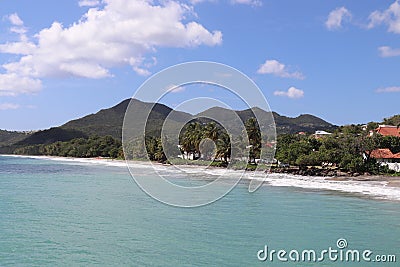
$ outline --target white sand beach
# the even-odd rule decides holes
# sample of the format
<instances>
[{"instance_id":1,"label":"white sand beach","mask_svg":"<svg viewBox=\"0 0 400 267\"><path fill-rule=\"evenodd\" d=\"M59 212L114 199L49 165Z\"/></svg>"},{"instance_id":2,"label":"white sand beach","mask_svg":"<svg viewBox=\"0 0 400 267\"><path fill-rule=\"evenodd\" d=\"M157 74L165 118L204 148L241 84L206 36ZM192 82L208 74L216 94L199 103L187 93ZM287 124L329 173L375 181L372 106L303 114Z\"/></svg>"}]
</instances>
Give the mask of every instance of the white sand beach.
<instances>
[{"instance_id":1,"label":"white sand beach","mask_svg":"<svg viewBox=\"0 0 400 267\"><path fill-rule=\"evenodd\" d=\"M252 179L263 180L266 185L284 187L293 187L314 190L328 190L349 193L371 197L378 199L382 199L400 201L400 177L380 176L337 177L328 177L306 176L273 173L267 174L263 172L246 172L234 170L229 170L213 167L205 169L204 166L182 165L174 166L144 161L129 161L130 166L134 168L154 168L158 171L162 171L173 175L180 171L189 175L192 174L209 176L220 176L236 178L240 176L244 179ZM80 164L101 165L105 166L127 168L127 163L123 160L118 160L103 158L73 158L46 156L5 155L2 155L9 157L26 158L64 162L67 164Z\"/></svg>"}]
</instances>

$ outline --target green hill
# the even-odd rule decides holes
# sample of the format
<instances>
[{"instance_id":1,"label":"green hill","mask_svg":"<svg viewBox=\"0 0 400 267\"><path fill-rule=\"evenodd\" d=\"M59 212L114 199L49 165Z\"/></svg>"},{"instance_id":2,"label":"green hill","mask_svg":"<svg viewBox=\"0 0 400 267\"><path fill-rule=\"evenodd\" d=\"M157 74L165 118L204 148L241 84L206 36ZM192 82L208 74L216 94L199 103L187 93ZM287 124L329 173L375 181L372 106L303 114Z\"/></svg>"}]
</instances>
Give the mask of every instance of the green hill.
<instances>
[{"instance_id":1,"label":"green hill","mask_svg":"<svg viewBox=\"0 0 400 267\"><path fill-rule=\"evenodd\" d=\"M77 130L88 136L96 135L103 136L109 135L120 140L122 132L121 130L125 112L128 106L130 100L127 99L113 107L106 109L101 110L97 113L88 115L82 118L70 121L58 128L69 130Z\"/></svg>"},{"instance_id":2,"label":"green hill","mask_svg":"<svg viewBox=\"0 0 400 267\"><path fill-rule=\"evenodd\" d=\"M29 136L29 133L28 133L13 131L0 130L0 147L3 146L4 146L18 142Z\"/></svg>"},{"instance_id":3,"label":"green hill","mask_svg":"<svg viewBox=\"0 0 400 267\"><path fill-rule=\"evenodd\" d=\"M126 123L130 130L130 139L142 138L144 134L142 129L146 128L146 134L153 135L159 135L164 122L167 117L169 118L166 128L167 133L177 129L184 123L197 118L199 120L205 122L209 120L203 117L210 117L214 118L222 124L228 125L234 129L241 129L235 125L241 122L234 118L238 117L244 122L256 114L258 118L270 118L270 113L259 108L255 108L239 111L233 111L218 107L214 107L195 115L173 110L169 107L162 104L147 103L135 99L131 101L127 99L113 107L101 110L97 113L88 115L79 119L73 120L59 127L55 127L50 129L36 132L28 135L26 134L0 131L0 147L3 147L0 152L9 151L16 147L20 147L43 144L49 144L61 141L63 142L78 138L87 138L94 135L101 136L112 136L113 138L121 140L124 117L129 104L131 105L129 117L131 119ZM278 134L287 133L293 133L302 131L311 133L317 130L325 130L332 131L337 127L319 118L312 115L301 115L295 118L284 117L274 112L272 114L275 121ZM150 113L149 119L145 116Z\"/></svg>"},{"instance_id":4,"label":"green hill","mask_svg":"<svg viewBox=\"0 0 400 267\"><path fill-rule=\"evenodd\" d=\"M49 144L54 143L59 141L63 142L78 138L87 138L88 136L81 131L76 129L64 129L59 127L55 127L50 129L36 132L30 135L24 139L14 144L17 146L35 145L40 144Z\"/></svg>"},{"instance_id":5,"label":"green hill","mask_svg":"<svg viewBox=\"0 0 400 267\"><path fill-rule=\"evenodd\" d=\"M334 131L337 127L315 116L307 114L305 115L301 115L295 118L285 117L287 116L282 116L275 112L271 112L275 122L277 134L291 133L304 132L312 133L318 130ZM214 107L198 114L197 116L205 116L217 118L220 121L224 121L228 123L230 121L234 121L234 114L229 110L222 108L218 107ZM248 109L240 111L236 111L237 114L243 122L247 121L249 118L254 117L254 113L258 118L270 118L270 112L261 109L256 107L257 108Z\"/></svg>"}]
</instances>

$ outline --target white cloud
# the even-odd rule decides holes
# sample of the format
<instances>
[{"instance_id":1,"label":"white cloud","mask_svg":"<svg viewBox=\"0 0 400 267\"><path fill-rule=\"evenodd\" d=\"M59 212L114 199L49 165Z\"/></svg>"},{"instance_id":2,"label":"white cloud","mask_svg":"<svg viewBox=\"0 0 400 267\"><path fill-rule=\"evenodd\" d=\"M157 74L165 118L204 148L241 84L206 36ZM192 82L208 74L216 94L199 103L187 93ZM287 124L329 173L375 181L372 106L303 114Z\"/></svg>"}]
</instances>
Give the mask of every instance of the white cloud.
<instances>
[{"instance_id":1,"label":"white cloud","mask_svg":"<svg viewBox=\"0 0 400 267\"><path fill-rule=\"evenodd\" d=\"M336 10L331 11L329 15L328 16L326 23L325 21L325 26L330 30L334 30L338 29L342 27L342 23L346 20L351 20L352 15L345 7L342 7L338 8L334 9Z\"/></svg>"},{"instance_id":2,"label":"white cloud","mask_svg":"<svg viewBox=\"0 0 400 267\"><path fill-rule=\"evenodd\" d=\"M15 96L21 94L30 94L38 92L42 88L42 84L40 80L18 75L13 73L6 74L0 74L0 96Z\"/></svg>"},{"instance_id":3,"label":"white cloud","mask_svg":"<svg viewBox=\"0 0 400 267\"><path fill-rule=\"evenodd\" d=\"M256 7L262 6L262 0L230 0L230 3L233 5L237 5L235 4L242 5L247 5L251 6ZM221 1L217 0L189 0L190 3L194 5L202 3L207 2L217 3Z\"/></svg>"},{"instance_id":4,"label":"white cloud","mask_svg":"<svg viewBox=\"0 0 400 267\"><path fill-rule=\"evenodd\" d=\"M262 74L271 74L279 77L290 78L300 79L304 79L304 75L300 72L289 72L286 66L278 61L276 60L266 60L266 62L260 66L257 72L257 73Z\"/></svg>"},{"instance_id":5,"label":"white cloud","mask_svg":"<svg viewBox=\"0 0 400 267\"><path fill-rule=\"evenodd\" d=\"M187 89L183 86L172 85L168 86L165 90L166 92L177 93L183 92Z\"/></svg>"},{"instance_id":6,"label":"white cloud","mask_svg":"<svg viewBox=\"0 0 400 267\"><path fill-rule=\"evenodd\" d=\"M388 31L393 33L400 34L400 4L399 0L397 0L392 4L391 4L389 8L383 11L379 11L377 10L371 13L369 17L369 23L368 28L373 28L377 26L382 24L386 24L388 27Z\"/></svg>"},{"instance_id":7,"label":"white cloud","mask_svg":"<svg viewBox=\"0 0 400 267\"><path fill-rule=\"evenodd\" d=\"M20 18L17 13L14 13L10 15L9 14L8 18L12 25L13 24L15 26L23 26L24 23Z\"/></svg>"},{"instance_id":8,"label":"white cloud","mask_svg":"<svg viewBox=\"0 0 400 267\"><path fill-rule=\"evenodd\" d=\"M25 27L21 26L17 26L19 27L11 27L10 30L12 32L20 35L24 35L27 31Z\"/></svg>"},{"instance_id":9,"label":"white cloud","mask_svg":"<svg viewBox=\"0 0 400 267\"><path fill-rule=\"evenodd\" d=\"M380 56L383 57L393 57L400 56L400 49L394 49L390 47L386 46L381 46L383 47L379 47L378 50L380 52Z\"/></svg>"},{"instance_id":10,"label":"white cloud","mask_svg":"<svg viewBox=\"0 0 400 267\"><path fill-rule=\"evenodd\" d=\"M10 103L0 103L0 110L14 110L20 108L20 106L16 104Z\"/></svg>"},{"instance_id":11,"label":"white cloud","mask_svg":"<svg viewBox=\"0 0 400 267\"><path fill-rule=\"evenodd\" d=\"M17 13L14 13L6 17L13 26L10 29L11 32L16 33L20 35L21 39L26 39L25 32L26 34L26 28L24 27L24 23Z\"/></svg>"},{"instance_id":12,"label":"white cloud","mask_svg":"<svg viewBox=\"0 0 400 267\"><path fill-rule=\"evenodd\" d=\"M241 4L255 6L262 6L262 1L260 0L231 0L231 3L234 4Z\"/></svg>"},{"instance_id":13,"label":"white cloud","mask_svg":"<svg viewBox=\"0 0 400 267\"><path fill-rule=\"evenodd\" d=\"M31 82L34 92L41 83L40 79L48 77L65 77L72 76L97 79L112 76L111 68L129 65L139 75L150 75L147 55L156 52L158 47L175 47L179 48L196 47L201 45L214 46L222 43L222 33L218 31L211 32L195 21L188 21L188 15L194 14L192 8L184 4L171 1L156 5L150 0L103 0L104 7L90 8L81 19L70 26L64 27L60 22L55 22L48 28L44 28L30 39L21 37L21 41L12 43L0 44L0 52L21 55L20 60L1 65L6 72L0 75L0 91L9 92L12 87L19 93L26 89L19 90L19 80ZM15 85L10 84L10 77L19 76Z\"/></svg>"},{"instance_id":14,"label":"white cloud","mask_svg":"<svg viewBox=\"0 0 400 267\"><path fill-rule=\"evenodd\" d=\"M274 94L276 96L281 96L288 97L294 99L300 98L304 97L304 91L296 88L295 87L291 87L287 90L289 91L275 91Z\"/></svg>"},{"instance_id":15,"label":"white cloud","mask_svg":"<svg viewBox=\"0 0 400 267\"><path fill-rule=\"evenodd\" d=\"M214 2L214 0L189 0L190 3L194 5L205 2Z\"/></svg>"},{"instance_id":16,"label":"white cloud","mask_svg":"<svg viewBox=\"0 0 400 267\"><path fill-rule=\"evenodd\" d=\"M399 93L400 91L400 87L387 87L385 88L380 88L375 91L378 93Z\"/></svg>"},{"instance_id":17,"label":"white cloud","mask_svg":"<svg viewBox=\"0 0 400 267\"><path fill-rule=\"evenodd\" d=\"M100 3L100 1L98 0L80 0L78 3L80 7L94 7L99 5Z\"/></svg>"},{"instance_id":18,"label":"white cloud","mask_svg":"<svg viewBox=\"0 0 400 267\"><path fill-rule=\"evenodd\" d=\"M20 41L22 42L17 42L2 44L0 44L0 52L3 53L15 54L24 55L28 55L35 51L36 47L33 43L28 42L24 41Z\"/></svg>"}]
</instances>

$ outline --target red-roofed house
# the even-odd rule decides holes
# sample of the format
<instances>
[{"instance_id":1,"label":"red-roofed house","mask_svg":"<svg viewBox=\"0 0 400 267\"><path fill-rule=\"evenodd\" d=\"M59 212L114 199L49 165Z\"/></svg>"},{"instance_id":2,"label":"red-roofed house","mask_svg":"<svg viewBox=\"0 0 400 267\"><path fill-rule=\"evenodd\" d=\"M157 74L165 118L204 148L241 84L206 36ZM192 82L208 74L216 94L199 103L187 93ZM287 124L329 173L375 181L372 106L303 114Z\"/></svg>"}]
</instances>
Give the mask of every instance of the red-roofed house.
<instances>
[{"instance_id":1,"label":"red-roofed house","mask_svg":"<svg viewBox=\"0 0 400 267\"><path fill-rule=\"evenodd\" d=\"M388 168L397 172L400 172L400 153L394 154L388 149L377 149L372 151L370 156L376 159L378 163L383 166L384 165L388 166Z\"/></svg>"},{"instance_id":2,"label":"red-roofed house","mask_svg":"<svg viewBox=\"0 0 400 267\"><path fill-rule=\"evenodd\" d=\"M393 136L400 137L400 128L396 126L384 125L379 125L379 126L376 130L375 128L375 132L383 136Z\"/></svg>"},{"instance_id":3,"label":"red-roofed house","mask_svg":"<svg viewBox=\"0 0 400 267\"><path fill-rule=\"evenodd\" d=\"M378 161L377 162L383 163L381 162L388 163L400 162L400 153L394 154L388 149L377 149L372 151L370 156L373 158L374 158Z\"/></svg>"},{"instance_id":4,"label":"red-roofed house","mask_svg":"<svg viewBox=\"0 0 400 267\"><path fill-rule=\"evenodd\" d=\"M370 156L375 159L376 159L376 161L382 165L386 165L391 169L397 172L400 172L400 153L394 154L389 150L391 149L377 149L372 151ZM383 136L389 136L400 137L400 127L387 125L379 125L379 127L374 131L376 132L371 131L370 134L371 136L375 134L379 134Z\"/></svg>"}]
</instances>

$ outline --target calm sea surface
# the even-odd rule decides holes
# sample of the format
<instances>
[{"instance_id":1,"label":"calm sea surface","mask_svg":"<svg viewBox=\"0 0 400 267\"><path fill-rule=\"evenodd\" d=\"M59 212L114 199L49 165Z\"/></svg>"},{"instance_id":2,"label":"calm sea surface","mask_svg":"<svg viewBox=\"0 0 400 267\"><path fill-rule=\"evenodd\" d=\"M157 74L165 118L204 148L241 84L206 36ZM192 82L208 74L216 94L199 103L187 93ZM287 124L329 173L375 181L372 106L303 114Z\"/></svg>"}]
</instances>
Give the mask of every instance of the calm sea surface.
<instances>
[{"instance_id":1,"label":"calm sea surface","mask_svg":"<svg viewBox=\"0 0 400 267\"><path fill-rule=\"evenodd\" d=\"M0 157L0 266L228 266L400 266L400 202L371 199L348 193L265 185L254 194L248 193L246 185L240 185L223 199L205 207L188 209L170 207L154 200L141 191L131 178L126 168L22 158ZM341 250L372 250L372 260L375 255L396 255L397 263L357 262L332 261L326 256L323 262L281 262L275 257L272 262L269 258L263 262L258 260L257 253L267 245L269 250L299 250L314 250L319 252L330 247L339 251L336 243L339 238L347 239L347 247ZM138 168L138 173L146 174L146 168ZM178 179L171 172L170 179Z\"/></svg>"}]
</instances>

